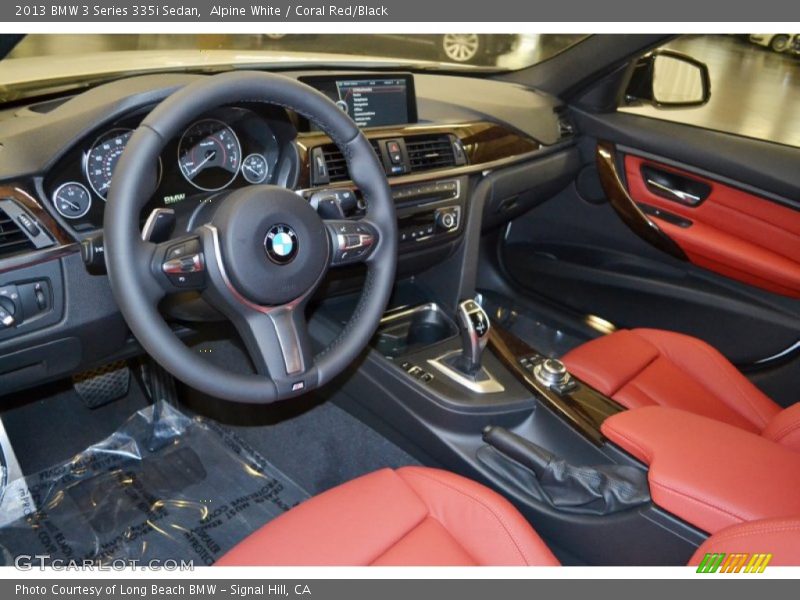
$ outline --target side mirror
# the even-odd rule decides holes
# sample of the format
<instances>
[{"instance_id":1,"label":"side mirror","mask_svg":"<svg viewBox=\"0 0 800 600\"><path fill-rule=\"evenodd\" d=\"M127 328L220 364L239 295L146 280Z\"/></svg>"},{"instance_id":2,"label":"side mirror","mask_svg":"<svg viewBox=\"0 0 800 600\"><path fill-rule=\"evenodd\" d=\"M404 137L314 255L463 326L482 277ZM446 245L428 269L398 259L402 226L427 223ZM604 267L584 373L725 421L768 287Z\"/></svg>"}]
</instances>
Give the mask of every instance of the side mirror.
<instances>
[{"instance_id":1,"label":"side mirror","mask_svg":"<svg viewBox=\"0 0 800 600\"><path fill-rule=\"evenodd\" d=\"M658 108L681 108L706 105L710 97L710 78L707 65L691 57L678 52L667 50L657 50L639 59L637 63L625 94L625 101L627 105L649 104Z\"/></svg>"}]
</instances>

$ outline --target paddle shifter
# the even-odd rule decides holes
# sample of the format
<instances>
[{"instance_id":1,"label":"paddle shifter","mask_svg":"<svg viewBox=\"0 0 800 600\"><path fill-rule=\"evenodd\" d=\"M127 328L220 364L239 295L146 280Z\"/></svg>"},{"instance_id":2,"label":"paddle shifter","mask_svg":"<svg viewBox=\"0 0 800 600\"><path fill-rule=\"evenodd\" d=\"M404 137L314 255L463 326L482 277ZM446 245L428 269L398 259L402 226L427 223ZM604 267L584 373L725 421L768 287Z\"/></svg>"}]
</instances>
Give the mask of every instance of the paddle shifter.
<instances>
[{"instance_id":1,"label":"paddle shifter","mask_svg":"<svg viewBox=\"0 0 800 600\"><path fill-rule=\"evenodd\" d=\"M490 326L488 315L478 303L468 298L460 303L457 311L462 341L462 355L453 363L459 370L468 375L473 375L480 370L482 355L487 343Z\"/></svg>"}]
</instances>

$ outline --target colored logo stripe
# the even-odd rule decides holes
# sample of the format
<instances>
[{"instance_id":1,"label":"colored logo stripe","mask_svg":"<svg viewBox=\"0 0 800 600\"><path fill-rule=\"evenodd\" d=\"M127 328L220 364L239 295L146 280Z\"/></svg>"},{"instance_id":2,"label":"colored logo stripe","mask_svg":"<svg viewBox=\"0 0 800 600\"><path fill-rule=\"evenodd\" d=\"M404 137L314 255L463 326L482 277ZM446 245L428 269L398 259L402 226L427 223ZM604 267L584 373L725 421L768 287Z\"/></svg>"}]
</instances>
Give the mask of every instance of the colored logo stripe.
<instances>
[{"instance_id":1,"label":"colored logo stripe","mask_svg":"<svg viewBox=\"0 0 800 600\"><path fill-rule=\"evenodd\" d=\"M716 573L720 565L725 557L725 553L707 553L696 570L699 573Z\"/></svg>"},{"instance_id":2,"label":"colored logo stripe","mask_svg":"<svg viewBox=\"0 0 800 600\"><path fill-rule=\"evenodd\" d=\"M754 554L745 569L745 573L763 573L770 561L773 555L771 554Z\"/></svg>"},{"instance_id":3,"label":"colored logo stripe","mask_svg":"<svg viewBox=\"0 0 800 600\"><path fill-rule=\"evenodd\" d=\"M730 554L720 553L707 553L697 568L697 573L737 573L741 572L748 573L763 573L767 566L771 560L773 555L768 553L753 554L743 553L734 553Z\"/></svg>"}]
</instances>

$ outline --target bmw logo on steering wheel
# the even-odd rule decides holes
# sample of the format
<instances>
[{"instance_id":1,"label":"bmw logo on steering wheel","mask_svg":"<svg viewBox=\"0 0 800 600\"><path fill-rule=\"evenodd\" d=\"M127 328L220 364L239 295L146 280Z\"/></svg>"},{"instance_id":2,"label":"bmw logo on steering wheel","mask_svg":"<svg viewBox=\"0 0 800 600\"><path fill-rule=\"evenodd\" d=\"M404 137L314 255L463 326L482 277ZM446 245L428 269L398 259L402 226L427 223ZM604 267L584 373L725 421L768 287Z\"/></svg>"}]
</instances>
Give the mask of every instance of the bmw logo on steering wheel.
<instances>
[{"instance_id":1,"label":"bmw logo on steering wheel","mask_svg":"<svg viewBox=\"0 0 800 600\"><path fill-rule=\"evenodd\" d=\"M264 243L267 255L271 261L277 264L286 264L292 261L298 252L299 246L296 233L292 228L284 224L275 224L268 231Z\"/></svg>"}]
</instances>

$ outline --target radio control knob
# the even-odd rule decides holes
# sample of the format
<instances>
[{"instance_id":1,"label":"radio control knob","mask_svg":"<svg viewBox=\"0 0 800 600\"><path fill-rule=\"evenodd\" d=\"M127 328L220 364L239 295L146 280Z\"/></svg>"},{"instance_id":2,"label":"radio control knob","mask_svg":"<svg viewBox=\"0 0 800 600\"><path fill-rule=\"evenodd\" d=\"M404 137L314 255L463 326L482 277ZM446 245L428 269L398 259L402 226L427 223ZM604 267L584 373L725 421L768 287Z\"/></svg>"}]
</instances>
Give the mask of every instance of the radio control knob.
<instances>
[{"instance_id":1,"label":"radio control knob","mask_svg":"<svg viewBox=\"0 0 800 600\"><path fill-rule=\"evenodd\" d=\"M454 229L458 224L458 219L457 212L452 209L440 209L436 214L435 219L437 226L446 230Z\"/></svg>"}]
</instances>

